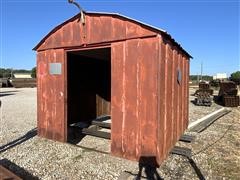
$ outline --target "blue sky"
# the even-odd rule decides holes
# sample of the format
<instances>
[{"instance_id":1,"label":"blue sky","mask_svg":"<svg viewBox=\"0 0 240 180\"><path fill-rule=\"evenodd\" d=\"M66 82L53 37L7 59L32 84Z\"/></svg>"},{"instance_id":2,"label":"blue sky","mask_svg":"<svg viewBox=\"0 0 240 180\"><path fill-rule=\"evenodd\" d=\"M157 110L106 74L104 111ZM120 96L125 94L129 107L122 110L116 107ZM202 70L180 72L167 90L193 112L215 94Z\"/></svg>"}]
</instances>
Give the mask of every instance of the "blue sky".
<instances>
[{"instance_id":1,"label":"blue sky","mask_svg":"<svg viewBox=\"0 0 240 180\"><path fill-rule=\"evenodd\" d=\"M200 73L201 61L203 64L203 74L207 74L212 75L225 72L229 75L232 72L240 70L239 27L240 29L239 14L240 6L237 0L233 1L229 0L221 1L204 1L187 1L180 1L134 0L77 0L86 11L115 12L119 13L163 29L167 30L177 42L195 58L191 60L190 73L195 74ZM36 54L32 49L45 35L57 25L76 14L78 10L75 6L68 4L66 0L1 0L1 38L0 36L1 44L0 50L1 58L1 67L7 68L30 69L36 65Z\"/></svg>"}]
</instances>

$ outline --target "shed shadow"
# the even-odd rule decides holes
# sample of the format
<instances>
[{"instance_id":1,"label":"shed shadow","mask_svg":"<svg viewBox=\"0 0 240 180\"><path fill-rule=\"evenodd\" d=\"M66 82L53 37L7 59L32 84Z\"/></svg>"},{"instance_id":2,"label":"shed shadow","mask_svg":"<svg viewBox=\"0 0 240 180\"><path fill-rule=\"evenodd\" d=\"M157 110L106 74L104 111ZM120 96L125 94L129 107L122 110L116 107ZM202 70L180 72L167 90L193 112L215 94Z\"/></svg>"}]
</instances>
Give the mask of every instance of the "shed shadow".
<instances>
[{"instance_id":1,"label":"shed shadow","mask_svg":"<svg viewBox=\"0 0 240 180\"><path fill-rule=\"evenodd\" d=\"M145 169L146 178L148 179L155 180L161 180L164 178L161 178L157 171L157 169L159 166L156 160L156 157L154 156L141 156L139 160L139 171L137 175L136 180L140 180L141 178L143 169Z\"/></svg>"},{"instance_id":2,"label":"shed shadow","mask_svg":"<svg viewBox=\"0 0 240 180\"><path fill-rule=\"evenodd\" d=\"M37 128L35 128L29 131L24 135L14 140L13 141L6 144L0 147L0 153L1 153L18 145L32 138L37 135Z\"/></svg>"},{"instance_id":3,"label":"shed shadow","mask_svg":"<svg viewBox=\"0 0 240 180\"><path fill-rule=\"evenodd\" d=\"M156 160L156 157L154 156L141 156L139 159L139 169L137 174L127 171L124 172L127 173L131 175L135 176L134 180L148 179L149 180L163 180L163 178L158 174L157 169L159 166ZM121 179L123 179L123 177L118 178ZM125 178L127 177L125 176L124 176Z\"/></svg>"},{"instance_id":4,"label":"shed shadow","mask_svg":"<svg viewBox=\"0 0 240 180\"><path fill-rule=\"evenodd\" d=\"M0 165L1 165L7 169L12 172L19 177L23 179L35 180L39 180L39 178L31 174L27 171L24 168L20 167L14 163L10 161L7 159L4 159L0 160Z\"/></svg>"}]
</instances>

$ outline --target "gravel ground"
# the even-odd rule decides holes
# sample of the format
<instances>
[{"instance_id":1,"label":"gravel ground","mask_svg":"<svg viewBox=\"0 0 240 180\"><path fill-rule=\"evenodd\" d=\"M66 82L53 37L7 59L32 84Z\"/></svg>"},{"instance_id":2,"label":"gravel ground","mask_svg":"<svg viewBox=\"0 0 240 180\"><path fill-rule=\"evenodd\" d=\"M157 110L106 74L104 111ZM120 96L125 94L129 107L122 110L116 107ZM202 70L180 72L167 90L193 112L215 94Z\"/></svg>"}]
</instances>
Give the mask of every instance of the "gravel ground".
<instances>
[{"instance_id":1,"label":"gravel ground","mask_svg":"<svg viewBox=\"0 0 240 180\"><path fill-rule=\"evenodd\" d=\"M1 112L1 136L0 146L7 148L0 152L1 163L6 166L20 176L26 179L119 179L120 176L123 179L133 179L138 172L138 163L115 157L108 154L110 144L108 140L87 136L83 138L79 145L96 149L100 151L94 151L90 149L72 145L57 142L37 137L35 129L36 125L36 88L23 88L19 89L9 88L5 88L1 90L1 99L2 103ZM240 114L240 107L232 108L232 112L219 119L202 133L191 133L197 136L195 140L192 144L177 143L178 145L191 148L194 155L191 164L186 158L175 155L170 155L156 171L163 179L198 179L201 174L207 179L238 179L240 175L239 171L240 167L240 132L239 134L240 124L239 120ZM215 110L222 107L214 103L211 107L206 107L196 106L189 102L189 117L191 122L198 119ZM18 145L7 147L3 146L17 139L20 138L23 142L17 140ZM191 95L195 90L190 88ZM190 96L190 101L195 97ZM146 177L146 173L143 173L143 177Z\"/></svg>"},{"instance_id":2,"label":"gravel ground","mask_svg":"<svg viewBox=\"0 0 240 180\"><path fill-rule=\"evenodd\" d=\"M199 106L194 105L193 101L195 100L195 96L193 96L193 95L197 88L190 88L189 91L190 96L189 97L189 123L190 123L202 117L221 108L222 106L219 105L215 103L214 102L210 108L209 107ZM214 91L214 95L217 95L218 91Z\"/></svg>"}]
</instances>

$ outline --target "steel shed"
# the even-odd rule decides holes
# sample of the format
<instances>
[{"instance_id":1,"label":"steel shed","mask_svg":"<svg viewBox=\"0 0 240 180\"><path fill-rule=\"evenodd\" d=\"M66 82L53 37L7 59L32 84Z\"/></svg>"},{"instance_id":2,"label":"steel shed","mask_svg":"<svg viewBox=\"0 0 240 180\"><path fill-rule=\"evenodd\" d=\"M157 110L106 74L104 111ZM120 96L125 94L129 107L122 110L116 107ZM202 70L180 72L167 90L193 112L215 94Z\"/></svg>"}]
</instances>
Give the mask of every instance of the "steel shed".
<instances>
[{"instance_id":1,"label":"steel shed","mask_svg":"<svg viewBox=\"0 0 240 180\"><path fill-rule=\"evenodd\" d=\"M69 124L77 121L88 122L97 117L106 114L111 115L111 151L113 155L133 160L138 160L142 157L155 157L159 164L163 161L188 126L188 97L189 63L190 55L165 31L118 14L108 13L85 12L86 24L79 23L80 13L56 27L49 34L44 37L34 49L37 53L37 102L38 136L63 142L68 141L68 128Z\"/></svg>"}]
</instances>

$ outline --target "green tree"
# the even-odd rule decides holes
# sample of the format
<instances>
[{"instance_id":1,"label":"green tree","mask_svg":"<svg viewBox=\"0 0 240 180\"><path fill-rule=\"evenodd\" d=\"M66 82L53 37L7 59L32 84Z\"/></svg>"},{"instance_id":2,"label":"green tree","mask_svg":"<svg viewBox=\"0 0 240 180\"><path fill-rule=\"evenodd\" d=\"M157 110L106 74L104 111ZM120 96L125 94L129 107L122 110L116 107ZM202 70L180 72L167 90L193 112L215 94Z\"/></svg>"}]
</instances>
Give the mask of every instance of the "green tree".
<instances>
[{"instance_id":1,"label":"green tree","mask_svg":"<svg viewBox=\"0 0 240 180\"><path fill-rule=\"evenodd\" d=\"M31 72L31 76L32 78L36 78L36 67L35 67L33 68L32 68Z\"/></svg>"},{"instance_id":2,"label":"green tree","mask_svg":"<svg viewBox=\"0 0 240 180\"><path fill-rule=\"evenodd\" d=\"M13 70L9 69L0 68L0 78L10 78L11 76L11 71Z\"/></svg>"},{"instance_id":3,"label":"green tree","mask_svg":"<svg viewBox=\"0 0 240 180\"><path fill-rule=\"evenodd\" d=\"M240 71L237 71L231 74L231 79L240 79Z\"/></svg>"},{"instance_id":4,"label":"green tree","mask_svg":"<svg viewBox=\"0 0 240 180\"><path fill-rule=\"evenodd\" d=\"M240 71L235 71L237 72L232 73L230 77L230 80L233 81L238 85L240 85Z\"/></svg>"}]
</instances>

